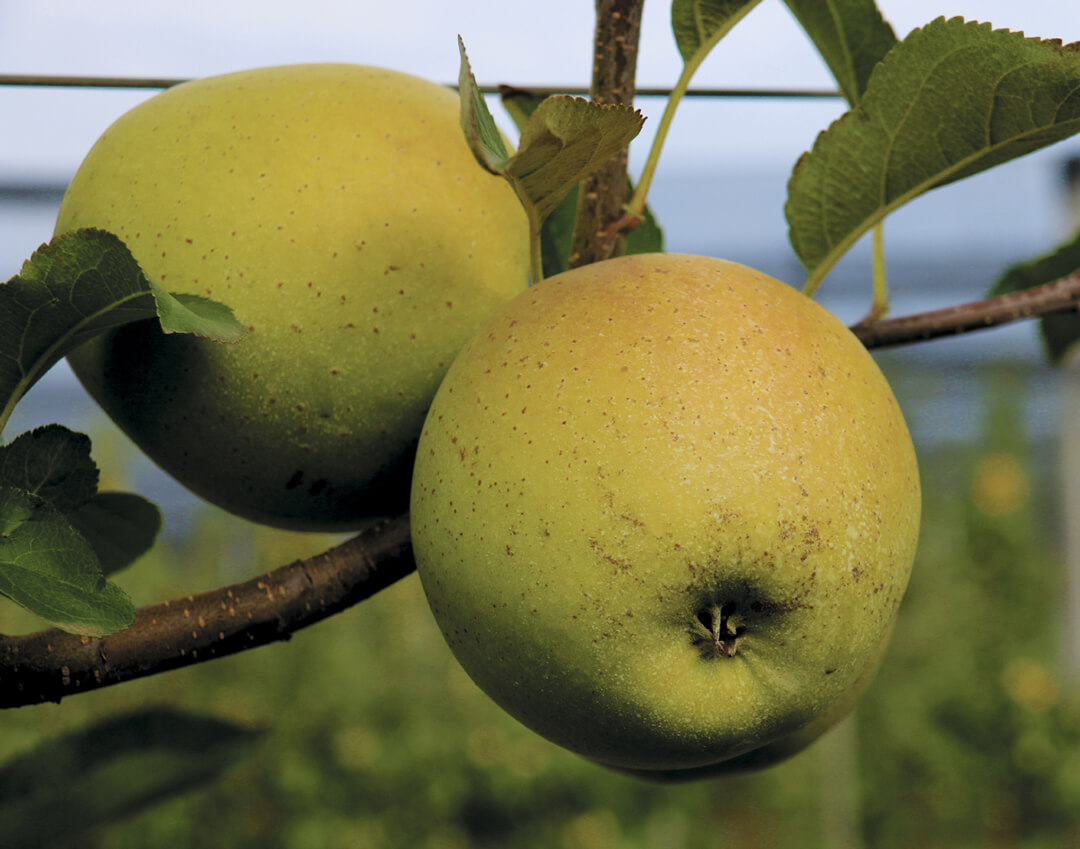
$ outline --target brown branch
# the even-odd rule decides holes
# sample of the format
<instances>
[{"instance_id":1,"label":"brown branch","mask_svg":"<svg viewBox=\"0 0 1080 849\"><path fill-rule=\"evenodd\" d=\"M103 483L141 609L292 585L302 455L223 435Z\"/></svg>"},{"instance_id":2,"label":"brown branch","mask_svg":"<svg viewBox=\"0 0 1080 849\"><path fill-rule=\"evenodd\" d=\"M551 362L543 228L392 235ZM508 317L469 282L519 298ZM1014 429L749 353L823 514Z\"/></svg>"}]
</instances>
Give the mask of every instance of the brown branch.
<instances>
[{"instance_id":1,"label":"brown branch","mask_svg":"<svg viewBox=\"0 0 1080 849\"><path fill-rule=\"evenodd\" d=\"M596 0L596 25L594 45L594 61L590 98L598 104L632 105L634 99L637 57L644 0ZM582 182L569 261L571 268L620 255L625 247L625 234L609 225L622 217L622 208L627 199L627 151L625 148L595 173Z\"/></svg>"},{"instance_id":2,"label":"brown branch","mask_svg":"<svg viewBox=\"0 0 1080 849\"><path fill-rule=\"evenodd\" d=\"M403 515L385 522L320 555L288 565L244 583L140 609L132 628L97 640L52 630L17 636L0 636L0 708L35 704L190 665L288 638L295 632L362 601L414 571L408 516ZM918 342L1050 313L1080 309L1080 277L1078 273L1054 283L998 297L895 319L860 323L851 328L867 347L874 348Z\"/></svg>"},{"instance_id":3,"label":"brown branch","mask_svg":"<svg viewBox=\"0 0 1080 849\"><path fill-rule=\"evenodd\" d=\"M55 629L19 636L0 636L0 707L7 708L45 702L193 664L288 638L294 633L371 596L414 570L407 514L385 522L317 556L284 566L244 583L139 609L135 623L127 630L101 638L78 637Z\"/></svg>"},{"instance_id":4,"label":"brown branch","mask_svg":"<svg viewBox=\"0 0 1080 849\"><path fill-rule=\"evenodd\" d=\"M295 632L362 601L414 571L408 516L403 515L385 522L320 555L288 565L244 583L140 609L132 628L97 640L53 630L18 636L0 636L0 707L14 707L45 702L193 664L288 638ZM1055 283L1007 295L896 319L863 322L851 328L867 347L874 348L923 341L1049 313L1080 309L1080 272Z\"/></svg>"},{"instance_id":5,"label":"brown branch","mask_svg":"<svg viewBox=\"0 0 1080 849\"><path fill-rule=\"evenodd\" d=\"M890 319L863 320L851 327L852 331L867 348L881 348L928 341L976 330L989 328L1041 315L1071 311L1080 311L1080 272L1060 280L1033 288L931 311Z\"/></svg>"}]
</instances>

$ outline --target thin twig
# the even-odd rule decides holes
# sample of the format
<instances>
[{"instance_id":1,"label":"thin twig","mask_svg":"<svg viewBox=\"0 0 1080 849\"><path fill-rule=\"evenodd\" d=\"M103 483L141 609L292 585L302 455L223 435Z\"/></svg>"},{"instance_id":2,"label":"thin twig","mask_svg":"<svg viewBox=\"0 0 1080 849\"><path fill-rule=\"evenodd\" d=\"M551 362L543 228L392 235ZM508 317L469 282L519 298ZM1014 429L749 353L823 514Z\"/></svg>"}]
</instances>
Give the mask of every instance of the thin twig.
<instances>
[{"instance_id":1,"label":"thin twig","mask_svg":"<svg viewBox=\"0 0 1080 849\"><path fill-rule=\"evenodd\" d=\"M852 326L852 332L869 348L882 348L933 340L979 329L985 329L1037 316L1070 311L1080 311L1080 272L1052 283L1016 292L930 311L889 319L864 320Z\"/></svg>"}]
</instances>

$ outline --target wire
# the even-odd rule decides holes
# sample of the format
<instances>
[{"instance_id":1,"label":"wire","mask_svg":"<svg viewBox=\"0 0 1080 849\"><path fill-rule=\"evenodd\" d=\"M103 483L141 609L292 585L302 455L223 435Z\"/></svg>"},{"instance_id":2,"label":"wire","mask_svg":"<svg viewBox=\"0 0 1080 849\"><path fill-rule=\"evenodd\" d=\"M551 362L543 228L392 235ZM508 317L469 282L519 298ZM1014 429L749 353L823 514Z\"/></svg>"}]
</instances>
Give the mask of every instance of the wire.
<instances>
[{"instance_id":1,"label":"wire","mask_svg":"<svg viewBox=\"0 0 1080 849\"><path fill-rule=\"evenodd\" d=\"M0 74L0 86L17 87L103 88L128 89L165 89L187 81L179 78L150 78L24 74ZM687 90L686 97L736 98L837 98L842 95L838 90L820 89L746 89L699 88ZM587 88L570 86L544 86L519 86L536 95L565 94L587 96L589 92ZM665 97L671 94L671 89L643 87L636 90L636 97ZM499 94L501 86L496 85L482 85L480 90L488 94Z\"/></svg>"}]
</instances>

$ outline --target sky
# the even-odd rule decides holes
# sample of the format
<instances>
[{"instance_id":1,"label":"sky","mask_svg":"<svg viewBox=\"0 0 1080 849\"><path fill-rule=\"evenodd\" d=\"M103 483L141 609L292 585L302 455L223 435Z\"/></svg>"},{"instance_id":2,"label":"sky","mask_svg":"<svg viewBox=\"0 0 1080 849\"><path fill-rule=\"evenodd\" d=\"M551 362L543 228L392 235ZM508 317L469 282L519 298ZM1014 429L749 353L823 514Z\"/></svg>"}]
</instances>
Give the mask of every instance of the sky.
<instances>
[{"instance_id":1,"label":"sky","mask_svg":"<svg viewBox=\"0 0 1080 849\"><path fill-rule=\"evenodd\" d=\"M183 0L171 3L135 0L0 0L0 73L189 78L267 65L303 62L344 61L388 67L452 85L458 74L457 36L464 38L477 79L488 84L585 86L589 80L594 4L588 0L518 0L303 0L278 3L265 0ZM719 255L750 262L739 254L764 233L771 239L765 250L788 253L782 210L787 170L843 108L841 100L693 99L681 106L662 157L652 197L672 247L681 232L696 238L725 236ZM887 245L919 249L958 243L1004 244L1020 235L1024 248L1049 248L1058 235L1060 165L1068 155L1080 155L1080 137L1000 170L932 192L890 217ZM154 91L0 87L0 186L44 181L63 186L101 132L116 118ZM833 88L830 73L781 0L763 0L705 61L692 84L704 88ZM939 16L959 16L1046 38L1080 41L1080 0L877 0L899 37ZM668 0L646 0L637 78L640 87L671 87L682 65L670 28ZM1 270L13 273L24 256L51 233L52 209L9 203L0 213ZM639 168L664 105L660 99L642 98L637 104L647 117L645 130L631 147L631 162ZM1031 327L1018 332L1034 358L1040 355ZM701 172L735 174L736 180L702 182ZM848 318L857 319L865 309L860 288ZM907 287L899 286L897 314L911 311L903 301ZM930 271L927 286L948 282L939 270ZM963 347L975 334L933 348ZM495 114L506 130L510 125L496 105ZM1001 330L992 339L1012 338Z\"/></svg>"},{"instance_id":2,"label":"sky","mask_svg":"<svg viewBox=\"0 0 1080 849\"><path fill-rule=\"evenodd\" d=\"M481 0L310 0L272 4L261 0L186 0L180 3L149 3L144 0L0 0L0 73L176 77L187 78L271 64L319 61L347 61L391 67L441 82L457 80L457 34L464 38L479 81L520 85L588 85L594 5L586 0L545 0L544 4ZM840 111L839 101L726 101L687 102L678 115L664 157L674 168L691 160L716 163L793 161ZM0 86L0 114L5 114L5 132L0 135L0 177L70 175L91 143L112 120L151 92L21 89ZM831 88L833 80L781 0L763 0L708 58L694 79L694 86L734 88ZM1075 0L879 0L878 6L900 36L940 15L957 15L1038 36L1080 41L1080 4ZM682 68L669 25L670 4L653 0L646 2L638 70L638 86L670 87ZM633 161L641 161L663 105L659 99L644 99L638 104L647 117L646 130L632 149Z\"/></svg>"}]
</instances>

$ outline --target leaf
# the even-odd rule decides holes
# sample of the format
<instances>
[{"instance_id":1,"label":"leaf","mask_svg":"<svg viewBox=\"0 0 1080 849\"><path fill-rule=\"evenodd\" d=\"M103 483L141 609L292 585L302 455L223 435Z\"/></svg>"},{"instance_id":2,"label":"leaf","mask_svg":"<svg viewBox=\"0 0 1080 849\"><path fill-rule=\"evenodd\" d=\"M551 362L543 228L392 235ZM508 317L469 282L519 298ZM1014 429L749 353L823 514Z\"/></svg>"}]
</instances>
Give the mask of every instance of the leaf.
<instances>
[{"instance_id":1,"label":"leaf","mask_svg":"<svg viewBox=\"0 0 1080 849\"><path fill-rule=\"evenodd\" d=\"M949 183L1046 146L1080 131L1080 47L1036 39L957 18L940 18L910 34L891 51L872 73L861 103L832 124L797 163L790 179L785 209L791 242L808 273L805 291L812 293L828 271L858 238L896 208L929 189Z\"/></svg>"},{"instance_id":2,"label":"leaf","mask_svg":"<svg viewBox=\"0 0 1080 849\"><path fill-rule=\"evenodd\" d=\"M671 24L678 49L686 65L696 67L727 32L757 5L760 0L673 0L671 11Z\"/></svg>"},{"instance_id":3,"label":"leaf","mask_svg":"<svg viewBox=\"0 0 1080 849\"><path fill-rule=\"evenodd\" d=\"M1080 232L1050 253L1027 262L1015 265L1006 270L991 288L990 295L994 296L1027 289L1053 282L1076 273L1080 268ZM1080 340L1080 316L1075 312L1047 314L1040 318L1040 330L1048 357L1054 365L1060 365Z\"/></svg>"},{"instance_id":4,"label":"leaf","mask_svg":"<svg viewBox=\"0 0 1080 849\"><path fill-rule=\"evenodd\" d=\"M130 565L151 548L162 526L162 516L157 506L139 495L125 492L105 492L98 494L79 509L67 516L73 527L84 537L96 554L104 575L108 576Z\"/></svg>"},{"instance_id":5,"label":"leaf","mask_svg":"<svg viewBox=\"0 0 1080 849\"><path fill-rule=\"evenodd\" d=\"M23 490L8 486L0 486L0 593L51 624L71 633L98 636L121 630L133 622L135 611L130 599L115 585L105 580L93 549L60 511L43 499Z\"/></svg>"},{"instance_id":6,"label":"leaf","mask_svg":"<svg viewBox=\"0 0 1080 849\"><path fill-rule=\"evenodd\" d=\"M598 105L582 98L566 96L554 96L546 99L538 108L523 130L518 152L512 157L506 173L522 194L534 204L540 220L550 213L569 190L595 171L623 148L639 133L644 120L640 112L624 106Z\"/></svg>"},{"instance_id":7,"label":"leaf","mask_svg":"<svg viewBox=\"0 0 1080 849\"><path fill-rule=\"evenodd\" d=\"M873 0L783 0L814 43L850 105L859 103L874 68L897 42L893 29L885 20Z\"/></svg>"},{"instance_id":8,"label":"leaf","mask_svg":"<svg viewBox=\"0 0 1080 849\"><path fill-rule=\"evenodd\" d=\"M129 322L158 315L150 283L120 239L102 230L87 229L64 233L37 250L23 266L19 274L0 286L0 432L17 402L48 369L74 348L94 335ZM221 336L219 316L200 326L205 335L226 340L237 339L237 322L225 336Z\"/></svg>"},{"instance_id":9,"label":"leaf","mask_svg":"<svg viewBox=\"0 0 1080 849\"><path fill-rule=\"evenodd\" d=\"M574 229L576 221L579 188L575 185L545 219L541 227L541 246L544 277L550 277L568 269ZM650 208L646 207L641 224L627 235L625 254L662 252L664 248L663 233ZM503 105L519 130L523 129L529 119L546 97L525 90L502 85L501 96ZM628 180L626 197L631 197L633 193L633 184Z\"/></svg>"},{"instance_id":10,"label":"leaf","mask_svg":"<svg viewBox=\"0 0 1080 849\"><path fill-rule=\"evenodd\" d=\"M64 514L79 508L96 494L99 471L90 456L90 439L84 434L74 432L58 424L52 424L21 434L9 444L0 446L0 484L26 490L51 504Z\"/></svg>"},{"instance_id":11,"label":"leaf","mask_svg":"<svg viewBox=\"0 0 1080 849\"><path fill-rule=\"evenodd\" d=\"M263 732L220 719L162 707L151 707L126 715L111 717L42 745L0 767L0 820L3 824L3 845L28 849L43 849L76 839L81 846L89 829L121 819L178 795L206 786L219 778L225 770L250 753Z\"/></svg>"},{"instance_id":12,"label":"leaf","mask_svg":"<svg viewBox=\"0 0 1080 849\"><path fill-rule=\"evenodd\" d=\"M460 58L459 87L461 107L460 120L467 141L477 161L493 174L502 175L509 165L510 157L481 91L470 68L463 40L459 34L458 41Z\"/></svg>"},{"instance_id":13,"label":"leaf","mask_svg":"<svg viewBox=\"0 0 1080 849\"><path fill-rule=\"evenodd\" d=\"M510 181L536 227L554 210L569 191L627 145L640 132L644 119L640 112L626 106L596 104L582 98L558 95L546 98L531 114L523 127L517 152L507 158L493 141L499 135L469 67L464 47L459 38L461 57L460 94L463 106L463 128L474 155L483 166Z\"/></svg>"},{"instance_id":14,"label":"leaf","mask_svg":"<svg viewBox=\"0 0 1080 849\"><path fill-rule=\"evenodd\" d=\"M247 333L230 308L223 304L202 296L182 293L169 293L156 284L150 283L162 331L166 333L186 333L221 342L237 342Z\"/></svg>"}]
</instances>

